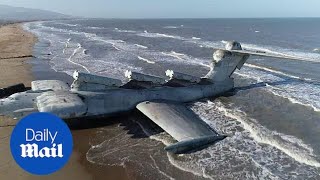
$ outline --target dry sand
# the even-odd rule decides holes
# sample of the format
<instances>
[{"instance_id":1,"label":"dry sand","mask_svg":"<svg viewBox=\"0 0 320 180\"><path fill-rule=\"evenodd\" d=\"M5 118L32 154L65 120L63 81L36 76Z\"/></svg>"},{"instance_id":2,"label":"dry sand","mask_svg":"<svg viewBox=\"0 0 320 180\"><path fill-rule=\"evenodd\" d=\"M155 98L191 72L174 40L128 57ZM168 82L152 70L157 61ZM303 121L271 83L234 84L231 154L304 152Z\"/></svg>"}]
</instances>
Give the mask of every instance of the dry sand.
<instances>
[{"instance_id":1,"label":"dry sand","mask_svg":"<svg viewBox=\"0 0 320 180\"><path fill-rule=\"evenodd\" d=\"M121 167L115 167L95 165L90 163L86 160L86 153L90 147L89 142L90 134L92 135L95 129L80 130L72 131L74 142L74 151L67 165L59 171L49 176L35 176L28 173L21 169L14 161L10 152L10 136L14 126L10 126L8 127L0 127L0 180L11 179L20 180L33 179L75 179L79 180L96 179L128 179L126 175L125 170ZM19 83L23 83L27 86L30 86L30 83L33 79L31 69L31 65L27 63L28 58L16 58L23 56L31 56L33 47L37 39L33 34L24 31L20 24L14 24L1 27L0 30L0 88ZM0 126L15 125L15 121L7 117L0 116Z\"/></svg>"}]
</instances>

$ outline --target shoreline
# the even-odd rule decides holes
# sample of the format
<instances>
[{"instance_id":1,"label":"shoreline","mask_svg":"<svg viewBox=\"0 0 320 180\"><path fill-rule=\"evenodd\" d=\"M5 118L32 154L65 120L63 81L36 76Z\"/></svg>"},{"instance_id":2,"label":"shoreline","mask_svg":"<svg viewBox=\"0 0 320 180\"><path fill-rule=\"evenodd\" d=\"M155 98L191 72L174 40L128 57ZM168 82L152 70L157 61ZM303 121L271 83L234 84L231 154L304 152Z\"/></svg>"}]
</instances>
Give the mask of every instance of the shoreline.
<instances>
[{"instance_id":1,"label":"shoreline","mask_svg":"<svg viewBox=\"0 0 320 180\"><path fill-rule=\"evenodd\" d=\"M19 57L28 56L32 55L33 47L37 40L37 37L32 34L32 33L24 31L20 23L16 24L12 24L6 25L0 27L0 65L1 67L0 88L19 83L23 83L27 86L30 86L31 81L33 80L33 76L31 70L31 65L27 62L30 58L29 57L21 58L16 58Z\"/></svg>"},{"instance_id":2,"label":"shoreline","mask_svg":"<svg viewBox=\"0 0 320 180\"><path fill-rule=\"evenodd\" d=\"M10 150L10 136L16 122L10 118L2 116L0 116L0 179L44 179L42 178L51 179L61 178L82 180L91 179L127 179L126 170L122 167L118 167L92 164L86 160L86 154L90 146L89 141L94 135L95 129L76 130L72 130L74 142L74 149L71 157L68 163L60 170L48 176L35 176L26 172L17 165L13 159ZM69 78L63 73L59 73L52 70L47 62L39 62L36 58L32 58L33 50L37 42L37 37L30 32L24 30L21 23L13 23L15 24L3 25L0 26L0 64L1 68L0 75L0 88L6 87L18 83L24 83L26 87L30 87L32 80L51 79L62 79ZM16 58L19 56L29 56L24 58Z\"/></svg>"}]
</instances>

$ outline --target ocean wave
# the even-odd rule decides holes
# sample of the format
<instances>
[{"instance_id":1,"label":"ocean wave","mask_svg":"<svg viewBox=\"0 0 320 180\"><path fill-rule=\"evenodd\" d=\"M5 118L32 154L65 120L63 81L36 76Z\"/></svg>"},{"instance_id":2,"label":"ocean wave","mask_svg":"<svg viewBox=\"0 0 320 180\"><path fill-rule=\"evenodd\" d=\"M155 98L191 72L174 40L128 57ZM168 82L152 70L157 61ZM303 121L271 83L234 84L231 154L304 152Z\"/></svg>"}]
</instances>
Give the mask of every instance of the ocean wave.
<instances>
[{"instance_id":1,"label":"ocean wave","mask_svg":"<svg viewBox=\"0 0 320 180\"><path fill-rule=\"evenodd\" d=\"M320 81L315 80L310 78L305 78L297 76L282 72L283 71L276 70L266 67L253 64L247 63L246 62L244 66L256 69L260 69L259 70L267 72L276 74L282 76L294 79L299 80L302 82L304 82L316 85L320 85Z\"/></svg>"},{"instance_id":2,"label":"ocean wave","mask_svg":"<svg viewBox=\"0 0 320 180\"><path fill-rule=\"evenodd\" d=\"M61 23L57 22L54 24L62 25L70 27L74 27L81 26L79 24L75 24Z\"/></svg>"},{"instance_id":3,"label":"ocean wave","mask_svg":"<svg viewBox=\"0 0 320 180\"><path fill-rule=\"evenodd\" d=\"M307 145L301 140L295 137L279 133L275 131L271 131L260 125L256 120L252 119L246 121L248 118L246 114L240 110L230 110L220 105L217 109L222 112L228 117L235 119L241 123L244 129L248 131L253 139L259 143L267 144L276 148L289 156L294 159L298 162L315 167L320 167L320 163L314 158L316 157L313 153L313 149Z\"/></svg>"},{"instance_id":4,"label":"ocean wave","mask_svg":"<svg viewBox=\"0 0 320 180\"><path fill-rule=\"evenodd\" d=\"M266 67L256 65L248 63L247 63L243 66L245 66L257 69L262 70L269 72L274 73L288 77L295 79L304 80L304 78L300 78L300 77L288 74L281 71L274 70Z\"/></svg>"},{"instance_id":5,"label":"ocean wave","mask_svg":"<svg viewBox=\"0 0 320 180\"><path fill-rule=\"evenodd\" d=\"M138 56L138 60L139 59L146 62L151 64L155 64L155 62L147 59L140 56Z\"/></svg>"},{"instance_id":6,"label":"ocean wave","mask_svg":"<svg viewBox=\"0 0 320 180\"><path fill-rule=\"evenodd\" d=\"M196 37L192 37L192 39L196 40L200 40L201 38Z\"/></svg>"},{"instance_id":7,"label":"ocean wave","mask_svg":"<svg viewBox=\"0 0 320 180\"><path fill-rule=\"evenodd\" d=\"M204 48L202 47L209 48L224 48L224 43L217 41L213 41L197 40L192 39L190 40L186 41L194 44L197 44L199 47Z\"/></svg>"},{"instance_id":8,"label":"ocean wave","mask_svg":"<svg viewBox=\"0 0 320 180\"><path fill-rule=\"evenodd\" d=\"M144 33L137 33L138 36L146 37L155 38L167 38L178 39L183 40L184 38L180 36L171 35L167 34L159 33L151 33L147 31L144 31Z\"/></svg>"},{"instance_id":9,"label":"ocean wave","mask_svg":"<svg viewBox=\"0 0 320 180\"><path fill-rule=\"evenodd\" d=\"M180 27L174 26L166 26L162 28L169 29L176 29Z\"/></svg>"},{"instance_id":10,"label":"ocean wave","mask_svg":"<svg viewBox=\"0 0 320 180\"><path fill-rule=\"evenodd\" d=\"M188 56L182 53L178 53L174 51L170 51L172 52L162 52L162 54L172 57L173 57L177 59L182 60L186 58Z\"/></svg>"},{"instance_id":11,"label":"ocean wave","mask_svg":"<svg viewBox=\"0 0 320 180\"><path fill-rule=\"evenodd\" d=\"M145 46L138 44L133 44L136 46L144 49L149 49L147 48L149 47Z\"/></svg>"},{"instance_id":12,"label":"ocean wave","mask_svg":"<svg viewBox=\"0 0 320 180\"><path fill-rule=\"evenodd\" d=\"M117 32L130 33L136 33L136 31L132 30L123 30L118 28L115 28L113 29Z\"/></svg>"},{"instance_id":13,"label":"ocean wave","mask_svg":"<svg viewBox=\"0 0 320 180\"><path fill-rule=\"evenodd\" d=\"M289 49L281 47L262 45L245 43L241 43L243 49L256 52L263 52L267 53L271 55L282 56L290 58L290 57L294 58L295 61L305 61L316 62L320 62L320 56L316 51L310 52L302 52L301 50L295 49ZM219 41L196 41L188 40L188 42L194 43L199 45L200 47L215 48L222 48L224 49L225 44L229 42L225 40ZM299 60L295 59L298 58Z\"/></svg>"},{"instance_id":14,"label":"ocean wave","mask_svg":"<svg viewBox=\"0 0 320 180\"><path fill-rule=\"evenodd\" d=\"M316 52L319 53L320 52L320 48L316 48L312 50L314 51L312 52Z\"/></svg>"},{"instance_id":15,"label":"ocean wave","mask_svg":"<svg viewBox=\"0 0 320 180\"><path fill-rule=\"evenodd\" d=\"M67 48L68 48L71 40L71 38L68 38L66 42L65 41L65 45L62 52L64 55Z\"/></svg>"},{"instance_id":16,"label":"ocean wave","mask_svg":"<svg viewBox=\"0 0 320 180\"><path fill-rule=\"evenodd\" d=\"M101 27L91 26L86 27L89 29L107 29L105 27Z\"/></svg>"},{"instance_id":17,"label":"ocean wave","mask_svg":"<svg viewBox=\"0 0 320 180\"><path fill-rule=\"evenodd\" d=\"M288 179L293 177L284 172L283 166L290 166L295 173L295 178L308 177L318 178L317 170L319 166L319 162L315 158L312 148L296 137L287 135L274 131L272 131L259 124L255 119L250 118L243 112L238 109L227 107L219 100L214 101L200 102L190 105L192 110L208 124L220 134L228 134L229 137L203 150L190 154L178 155L167 154L169 160L171 164L180 169L191 173L195 175L210 179L256 179L260 178L267 179ZM156 139L162 141L161 136ZM294 163L294 167L289 165ZM223 166L223 171L220 170Z\"/></svg>"},{"instance_id":18,"label":"ocean wave","mask_svg":"<svg viewBox=\"0 0 320 180\"><path fill-rule=\"evenodd\" d=\"M284 73L280 71L270 70L272 69L257 66L251 64L247 64L243 70L235 73L238 75L242 76L247 79L254 79L257 83L262 82L267 83L267 90L278 96L280 96L289 100L295 104L299 104L304 106L311 107L315 111L320 111L320 90L319 86L308 79L302 78ZM290 78L299 80L299 81L288 83L276 83L281 82L287 81L288 76Z\"/></svg>"},{"instance_id":19,"label":"ocean wave","mask_svg":"<svg viewBox=\"0 0 320 180\"><path fill-rule=\"evenodd\" d=\"M77 53L81 52L84 53L85 49L83 49L81 44L79 42L76 49L75 48L73 52L67 60L73 64L77 65L81 67L87 71L89 73L90 73L89 69L85 66L77 62L73 61L73 57L75 57Z\"/></svg>"},{"instance_id":20,"label":"ocean wave","mask_svg":"<svg viewBox=\"0 0 320 180\"><path fill-rule=\"evenodd\" d=\"M124 46L123 44L126 44L126 42L122 40L118 40L108 39L95 35L94 36L90 36L88 37L90 40L97 41L109 44L111 44L114 49L118 51L122 51Z\"/></svg>"},{"instance_id":21,"label":"ocean wave","mask_svg":"<svg viewBox=\"0 0 320 180\"><path fill-rule=\"evenodd\" d=\"M48 26L47 26L43 24L45 22L34 22L30 23L31 26L35 26L35 28L31 30L34 32L38 35L41 36L41 33L48 33L45 31L54 32L63 33L71 35L87 35L89 34L94 35L96 34L88 33L81 31L67 29L59 28Z\"/></svg>"}]
</instances>

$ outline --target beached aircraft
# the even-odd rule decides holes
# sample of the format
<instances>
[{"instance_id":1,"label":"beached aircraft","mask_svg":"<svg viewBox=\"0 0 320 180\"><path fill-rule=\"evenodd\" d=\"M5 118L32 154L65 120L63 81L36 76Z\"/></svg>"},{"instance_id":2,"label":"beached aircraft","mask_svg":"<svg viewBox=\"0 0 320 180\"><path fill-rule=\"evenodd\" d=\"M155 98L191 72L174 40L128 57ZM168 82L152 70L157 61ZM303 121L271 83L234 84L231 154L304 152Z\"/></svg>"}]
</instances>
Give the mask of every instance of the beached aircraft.
<instances>
[{"instance_id":1,"label":"beached aircraft","mask_svg":"<svg viewBox=\"0 0 320 180\"><path fill-rule=\"evenodd\" d=\"M184 153L201 147L210 145L225 138L227 136L220 135L203 121L183 103L190 102L209 97L217 96L232 90L234 86L234 81L231 76L236 69L240 69L244 64L250 55L269 56L278 58L301 59L295 57L271 55L264 52L258 52L243 50L240 43L233 41L226 43L225 49L215 49L213 56L213 60L211 64L211 69L205 77L196 77L168 70L165 72L169 79L128 71L124 75L130 80L124 84L120 80L89 74L83 73L76 71L73 75L74 81L70 88L65 82L57 80L45 80L33 81L30 90L13 94L4 99L0 100L0 114L14 117L18 119L32 112L45 112L52 113L64 119L75 118L108 116L137 109L147 116L151 120L172 136L178 142L164 148L171 153Z\"/></svg>"}]
</instances>

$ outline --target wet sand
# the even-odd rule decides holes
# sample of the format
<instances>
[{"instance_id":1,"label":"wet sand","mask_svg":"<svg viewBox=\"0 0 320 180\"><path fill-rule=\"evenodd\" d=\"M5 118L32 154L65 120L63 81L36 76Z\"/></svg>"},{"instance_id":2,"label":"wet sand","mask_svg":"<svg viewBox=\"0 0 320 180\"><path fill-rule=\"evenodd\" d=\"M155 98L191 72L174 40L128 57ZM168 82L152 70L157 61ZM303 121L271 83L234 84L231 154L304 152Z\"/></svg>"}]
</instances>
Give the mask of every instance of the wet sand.
<instances>
[{"instance_id":1,"label":"wet sand","mask_svg":"<svg viewBox=\"0 0 320 180\"><path fill-rule=\"evenodd\" d=\"M74 151L67 165L57 172L48 176L35 176L28 173L23 170L16 164L11 155L10 150L10 136L16 122L10 118L2 116L0 116L0 179L58 179L76 179L80 180L95 179L129 179L124 168L115 166L96 165L87 161L86 154L90 147L89 140L95 136L96 129L73 130L72 132L74 140ZM37 39L34 35L28 32L24 31L20 24L13 24L0 27L0 88L19 83L24 83L26 86L30 86L30 82L35 79L43 79L44 74L50 79L65 76L42 68L46 66L41 66L35 69L30 65L36 63L37 60L30 61L31 58L18 58L24 56L31 56L34 44L36 43Z\"/></svg>"}]
</instances>

